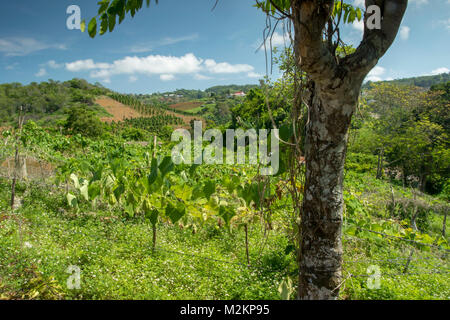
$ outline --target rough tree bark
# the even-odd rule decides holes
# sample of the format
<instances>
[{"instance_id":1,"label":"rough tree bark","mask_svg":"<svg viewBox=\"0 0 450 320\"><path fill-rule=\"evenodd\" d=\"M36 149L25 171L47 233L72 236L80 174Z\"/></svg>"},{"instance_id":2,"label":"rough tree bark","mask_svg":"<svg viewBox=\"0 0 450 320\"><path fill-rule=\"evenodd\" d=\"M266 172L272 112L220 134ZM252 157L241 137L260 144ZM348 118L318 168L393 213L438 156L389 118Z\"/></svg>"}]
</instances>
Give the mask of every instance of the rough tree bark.
<instances>
[{"instance_id":1,"label":"rough tree bark","mask_svg":"<svg viewBox=\"0 0 450 320\"><path fill-rule=\"evenodd\" d=\"M378 158L377 171L376 179L381 179L383 176L383 162L384 152L384 148L381 148L379 152Z\"/></svg>"},{"instance_id":2,"label":"rough tree bark","mask_svg":"<svg viewBox=\"0 0 450 320\"><path fill-rule=\"evenodd\" d=\"M323 38L324 29L330 18L335 0L291 0L292 18L295 34L294 47L296 62L300 70L307 73L309 81L307 98L303 101L309 107L309 119L306 131L305 151L306 165L306 179L301 220L300 269L298 294L300 299L336 299L339 293L338 287L341 281L342 247L341 237L343 216L343 173L350 122L357 105L361 86L365 77L391 45L396 36L407 5L407 0L366 0L366 6L377 5L381 8L382 16L381 30L369 30L365 28L362 42L353 54L341 59L336 57Z\"/></svg>"}]
</instances>

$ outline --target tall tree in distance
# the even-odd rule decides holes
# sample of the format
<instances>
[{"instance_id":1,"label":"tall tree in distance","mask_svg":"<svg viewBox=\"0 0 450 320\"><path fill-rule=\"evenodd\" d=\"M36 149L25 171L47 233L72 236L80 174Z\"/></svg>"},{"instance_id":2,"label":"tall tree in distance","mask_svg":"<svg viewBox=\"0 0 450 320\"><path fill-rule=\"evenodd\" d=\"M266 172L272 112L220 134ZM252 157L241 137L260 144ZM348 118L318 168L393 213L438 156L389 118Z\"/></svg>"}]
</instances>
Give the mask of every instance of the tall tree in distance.
<instances>
[{"instance_id":1,"label":"tall tree in distance","mask_svg":"<svg viewBox=\"0 0 450 320\"><path fill-rule=\"evenodd\" d=\"M304 102L309 109L305 143L306 175L301 216L300 268L298 294L300 299L337 299L342 278L342 242L341 238L343 219L343 173L348 137L348 130L352 116L357 107L360 90L364 79L392 44L397 34L407 6L407 0L365 0L364 35L360 44L352 54L342 55L337 49L342 43L339 30L339 23L361 18L361 12L341 0L256 0L256 6L263 10L270 16L288 20L293 28L293 46L297 68L307 76L306 93L302 98L294 101L298 108ZM113 30L118 16L120 24L128 12L132 17L143 5L143 0L104 0L99 3L100 34ZM97 31L97 19L93 18L89 23L88 31L93 38ZM151 0L145 0L148 6Z\"/></svg>"}]
</instances>

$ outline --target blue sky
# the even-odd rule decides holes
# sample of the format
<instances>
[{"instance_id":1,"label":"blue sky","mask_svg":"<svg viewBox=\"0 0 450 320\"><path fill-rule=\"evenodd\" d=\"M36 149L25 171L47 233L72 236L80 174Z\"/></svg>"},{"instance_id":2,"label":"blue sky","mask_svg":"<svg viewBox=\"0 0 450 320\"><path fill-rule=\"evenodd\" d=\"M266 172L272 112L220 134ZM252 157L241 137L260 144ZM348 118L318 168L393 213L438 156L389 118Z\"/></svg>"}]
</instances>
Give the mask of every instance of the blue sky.
<instances>
[{"instance_id":1,"label":"blue sky","mask_svg":"<svg viewBox=\"0 0 450 320\"><path fill-rule=\"evenodd\" d=\"M96 14L98 7L95 0L19 0L15 1L3 1L0 16L0 83L11 82L27 83L45 81L49 79L64 81L75 77L84 78L91 82L97 81L114 90L126 93L146 93L170 91L178 88L201 89L220 84L239 84L256 83L266 72L264 51L255 52L261 42L266 19L264 14L253 7L254 0L220 0L215 10L211 11L215 0L160 0L158 5L141 11L132 19L128 17L115 31L93 39L78 30L68 30L66 23L68 6L75 4L81 8L81 16L87 20ZM393 46L367 78L373 81L424 75L450 71L450 0L410 0L409 8L404 19L400 33ZM362 36L360 24L346 26L343 33L345 42L356 45ZM278 47L283 45L283 31L280 27L273 40ZM362 0L353 0L357 5L361 5ZM278 77L275 69L272 77Z\"/></svg>"}]
</instances>

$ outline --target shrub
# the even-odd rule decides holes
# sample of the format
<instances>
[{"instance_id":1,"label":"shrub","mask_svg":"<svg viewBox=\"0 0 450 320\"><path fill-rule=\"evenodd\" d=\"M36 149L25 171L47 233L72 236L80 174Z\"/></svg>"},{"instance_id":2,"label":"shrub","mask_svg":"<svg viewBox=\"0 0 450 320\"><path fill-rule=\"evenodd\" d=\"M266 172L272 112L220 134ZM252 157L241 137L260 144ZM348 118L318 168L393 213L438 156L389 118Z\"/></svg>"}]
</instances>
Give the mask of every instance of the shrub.
<instances>
[{"instance_id":1,"label":"shrub","mask_svg":"<svg viewBox=\"0 0 450 320\"><path fill-rule=\"evenodd\" d=\"M79 107L74 107L69 109L67 113L68 117L65 123L65 128L69 133L74 134L81 134L85 136L92 137L97 137L103 135L104 127L102 123L96 115L91 111L90 111L84 106Z\"/></svg>"}]
</instances>

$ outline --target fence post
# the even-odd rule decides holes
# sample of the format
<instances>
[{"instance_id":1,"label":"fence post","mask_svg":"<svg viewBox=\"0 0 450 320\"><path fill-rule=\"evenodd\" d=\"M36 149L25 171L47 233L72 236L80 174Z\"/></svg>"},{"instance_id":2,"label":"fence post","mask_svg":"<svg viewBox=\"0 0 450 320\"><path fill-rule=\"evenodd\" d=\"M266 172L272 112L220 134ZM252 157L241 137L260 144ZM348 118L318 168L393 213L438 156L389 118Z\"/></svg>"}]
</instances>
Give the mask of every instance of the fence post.
<instances>
[{"instance_id":1,"label":"fence post","mask_svg":"<svg viewBox=\"0 0 450 320\"><path fill-rule=\"evenodd\" d=\"M157 146L157 137L155 134L153 144L153 158L156 158L157 148L156 150Z\"/></svg>"},{"instance_id":2,"label":"fence post","mask_svg":"<svg viewBox=\"0 0 450 320\"><path fill-rule=\"evenodd\" d=\"M394 214L395 212L395 204L396 206L395 199L394 190L392 186L392 185L390 186L391 190L392 203L392 207L391 214Z\"/></svg>"},{"instance_id":3,"label":"fence post","mask_svg":"<svg viewBox=\"0 0 450 320\"><path fill-rule=\"evenodd\" d=\"M408 271L409 266L411 262L413 253L414 252L414 248L413 250L412 248L409 256L405 265L405 267L403 271L403 274L406 274Z\"/></svg>"},{"instance_id":4,"label":"fence post","mask_svg":"<svg viewBox=\"0 0 450 320\"><path fill-rule=\"evenodd\" d=\"M444 216L443 225L442 234L445 239L446 236L446 222L447 216L449 209L450 208L446 206L444 210Z\"/></svg>"}]
</instances>

